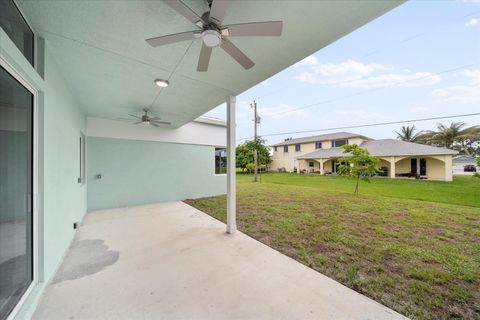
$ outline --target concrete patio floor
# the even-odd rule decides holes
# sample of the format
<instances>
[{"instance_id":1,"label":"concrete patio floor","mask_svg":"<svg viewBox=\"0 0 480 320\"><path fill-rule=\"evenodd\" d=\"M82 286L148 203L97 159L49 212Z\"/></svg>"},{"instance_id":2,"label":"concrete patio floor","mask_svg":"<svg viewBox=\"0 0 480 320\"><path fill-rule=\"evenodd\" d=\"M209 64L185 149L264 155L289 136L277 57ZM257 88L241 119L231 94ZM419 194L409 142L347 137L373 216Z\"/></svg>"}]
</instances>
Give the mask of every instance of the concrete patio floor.
<instances>
[{"instance_id":1,"label":"concrete patio floor","mask_svg":"<svg viewBox=\"0 0 480 320\"><path fill-rule=\"evenodd\" d=\"M87 215L62 265L43 296L33 318L49 320L64 319L232 319L406 319L399 314L239 232L234 235L226 235L224 224L202 212L181 202L166 203L98 211Z\"/></svg>"}]
</instances>

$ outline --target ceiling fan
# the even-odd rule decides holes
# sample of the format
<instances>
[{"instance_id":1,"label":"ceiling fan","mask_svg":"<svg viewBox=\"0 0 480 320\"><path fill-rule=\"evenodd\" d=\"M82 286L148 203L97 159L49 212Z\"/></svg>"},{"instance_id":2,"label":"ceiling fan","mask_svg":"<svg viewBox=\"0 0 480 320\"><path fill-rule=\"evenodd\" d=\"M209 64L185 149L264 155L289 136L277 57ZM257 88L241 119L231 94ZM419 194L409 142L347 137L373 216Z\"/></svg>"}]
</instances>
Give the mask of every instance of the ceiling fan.
<instances>
[{"instance_id":1,"label":"ceiling fan","mask_svg":"<svg viewBox=\"0 0 480 320\"><path fill-rule=\"evenodd\" d=\"M280 36L282 32L283 21L273 21L246 23L229 25L223 25L223 20L225 15L229 0L206 0L211 9L199 16L190 8L180 0L165 0L166 3L180 14L197 26L198 30L184 32L152 38L146 40L151 46L155 47L188 40L193 40L198 38L202 38L202 47L199 58L197 67L197 71L203 72L207 71L211 55L212 49L216 47L221 48L247 70L254 66L254 62L230 41L227 37L244 36Z\"/></svg>"},{"instance_id":2,"label":"ceiling fan","mask_svg":"<svg viewBox=\"0 0 480 320\"><path fill-rule=\"evenodd\" d=\"M172 123L164 121L161 121L161 118L154 116L156 117L150 117L148 114L149 109L143 109L144 113L143 115L139 116L131 114L127 114L133 118L125 119L123 118L120 120L136 121L132 124L136 125L141 124L149 124L153 126L158 127L161 125L169 125Z\"/></svg>"}]
</instances>

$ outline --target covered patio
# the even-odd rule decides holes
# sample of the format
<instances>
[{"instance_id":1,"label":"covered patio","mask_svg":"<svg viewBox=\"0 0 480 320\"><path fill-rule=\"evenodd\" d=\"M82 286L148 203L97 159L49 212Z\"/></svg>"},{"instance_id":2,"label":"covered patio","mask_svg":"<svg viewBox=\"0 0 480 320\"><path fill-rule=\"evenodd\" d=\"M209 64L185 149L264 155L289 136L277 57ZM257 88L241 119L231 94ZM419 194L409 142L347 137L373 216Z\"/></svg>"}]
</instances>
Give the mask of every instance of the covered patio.
<instances>
[{"instance_id":1,"label":"covered patio","mask_svg":"<svg viewBox=\"0 0 480 320\"><path fill-rule=\"evenodd\" d=\"M39 320L78 319L316 319L383 319L406 319L399 314L278 252L240 232L229 236L225 234L225 224L182 202L170 202L148 205L98 211L88 214L80 227L63 263L46 290L32 319Z\"/></svg>"},{"instance_id":2,"label":"covered patio","mask_svg":"<svg viewBox=\"0 0 480 320\"><path fill-rule=\"evenodd\" d=\"M18 279L0 298L0 319L239 319L320 318L339 319L393 319L401 316L236 231L235 136L236 96L400 5L404 1L235 1L157 0L145 1L5 0L0 4L0 32L0 89L3 94L0 109L0 133L18 135L25 141L0 154L19 154L23 164L12 158L3 171L13 175L0 175L0 184L15 192L15 197L3 193L14 209L0 207L0 222L6 223L17 237L5 252L16 246L21 249L13 258L20 261L2 280ZM179 202L167 202L227 193L227 226ZM224 102L227 106L226 124L207 123L198 118ZM181 33L190 35L179 42L156 46L146 40ZM259 26L268 21L282 24L272 32L268 27L259 33ZM243 26L238 38L229 40L242 23L254 23L256 28ZM227 158L226 166L217 171L217 158ZM12 223L25 223L21 233L15 230ZM212 55L207 69L202 57ZM166 203L134 207L129 206L160 202ZM3 142L0 151L11 147Z\"/></svg>"}]
</instances>

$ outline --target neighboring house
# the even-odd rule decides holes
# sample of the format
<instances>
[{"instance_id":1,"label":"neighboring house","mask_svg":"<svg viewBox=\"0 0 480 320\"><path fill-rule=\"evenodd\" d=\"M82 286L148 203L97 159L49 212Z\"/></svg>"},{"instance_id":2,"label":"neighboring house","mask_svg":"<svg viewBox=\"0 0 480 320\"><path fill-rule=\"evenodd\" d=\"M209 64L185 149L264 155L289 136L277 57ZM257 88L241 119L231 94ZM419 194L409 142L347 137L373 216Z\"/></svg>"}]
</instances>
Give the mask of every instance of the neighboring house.
<instances>
[{"instance_id":1,"label":"neighboring house","mask_svg":"<svg viewBox=\"0 0 480 320\"><path fill-rule=\"evenodd\" d=\"M335 174L339 164L338 159L346 156L341 146L347 144L356 144L366 149L373 155L380 159L381 175L392 178L401 177L419 177L433 180L452 181L452 157L459 153L453 150L391 139L376 140L357 134L345 132L328 134L287 140L273 145L273 153L271 169L292 172L302 172L324 174Z\"/></svg>"},{"instance_id":2,"label":"neighboring house","mask_svg":"<svg viewBox=\"0 0 480 320\"><path fill-rule=\"evenodd\" d=\"M453 173L456 174L460 174L471 175L475 172L469 171L465 171L465 167L468 166L473 166L476 168L477 172L480 171L480 167L477 166L476 158L474 156L462 155L453 158Z\"/></svg>"}]
</instances>

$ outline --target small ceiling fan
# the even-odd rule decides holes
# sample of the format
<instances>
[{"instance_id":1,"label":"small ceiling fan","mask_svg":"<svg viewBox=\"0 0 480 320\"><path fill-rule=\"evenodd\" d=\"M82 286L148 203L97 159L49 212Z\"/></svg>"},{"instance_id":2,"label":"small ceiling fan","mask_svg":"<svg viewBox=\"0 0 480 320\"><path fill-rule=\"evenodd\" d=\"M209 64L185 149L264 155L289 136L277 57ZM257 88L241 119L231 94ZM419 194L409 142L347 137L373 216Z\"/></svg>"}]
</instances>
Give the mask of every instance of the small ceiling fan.
<instances>
[{"instance_id":1,"label":"small ceiling fan","mask_svg":"<svg viewBox=\"0 0 480 320\"><path fill-rule=\"evenodd\" d=\"M216 47L220 47L228 54L247 70L254 66L254 62L230 41L227 37L244 36L278 36L282 35L283 21L277 21L258 22L227 25L222 25L228 4L229 0L206 0L211 9L199 16L190 8L180 0L165 0L166 3L180 14L197 26L198 30L184 32L152 38L146 40L151 46L155 47L183 41L201 38L203 43L198 62L197 71L203 72L207 71L211 55L212 49Z\"/></svg>"},{"instance_id":2,"label":"small ceiling fan","mask_svg":"<svg viewBox=\"0 0 480 320\"><path fill-rule=\"evenodd\" d=\"M154 116L156 117L150 117L148 114L149 109L143 109L144 113L143 115L139 116L131 114L127 114L133 118L125 119L123 118L120 120L137 121L133 123L134 125L143 124L149 124L153 126L158 127L161 125L169 125L172 123L164 121L161 121L161 118Z\"/></svg>"}]
</instances>

